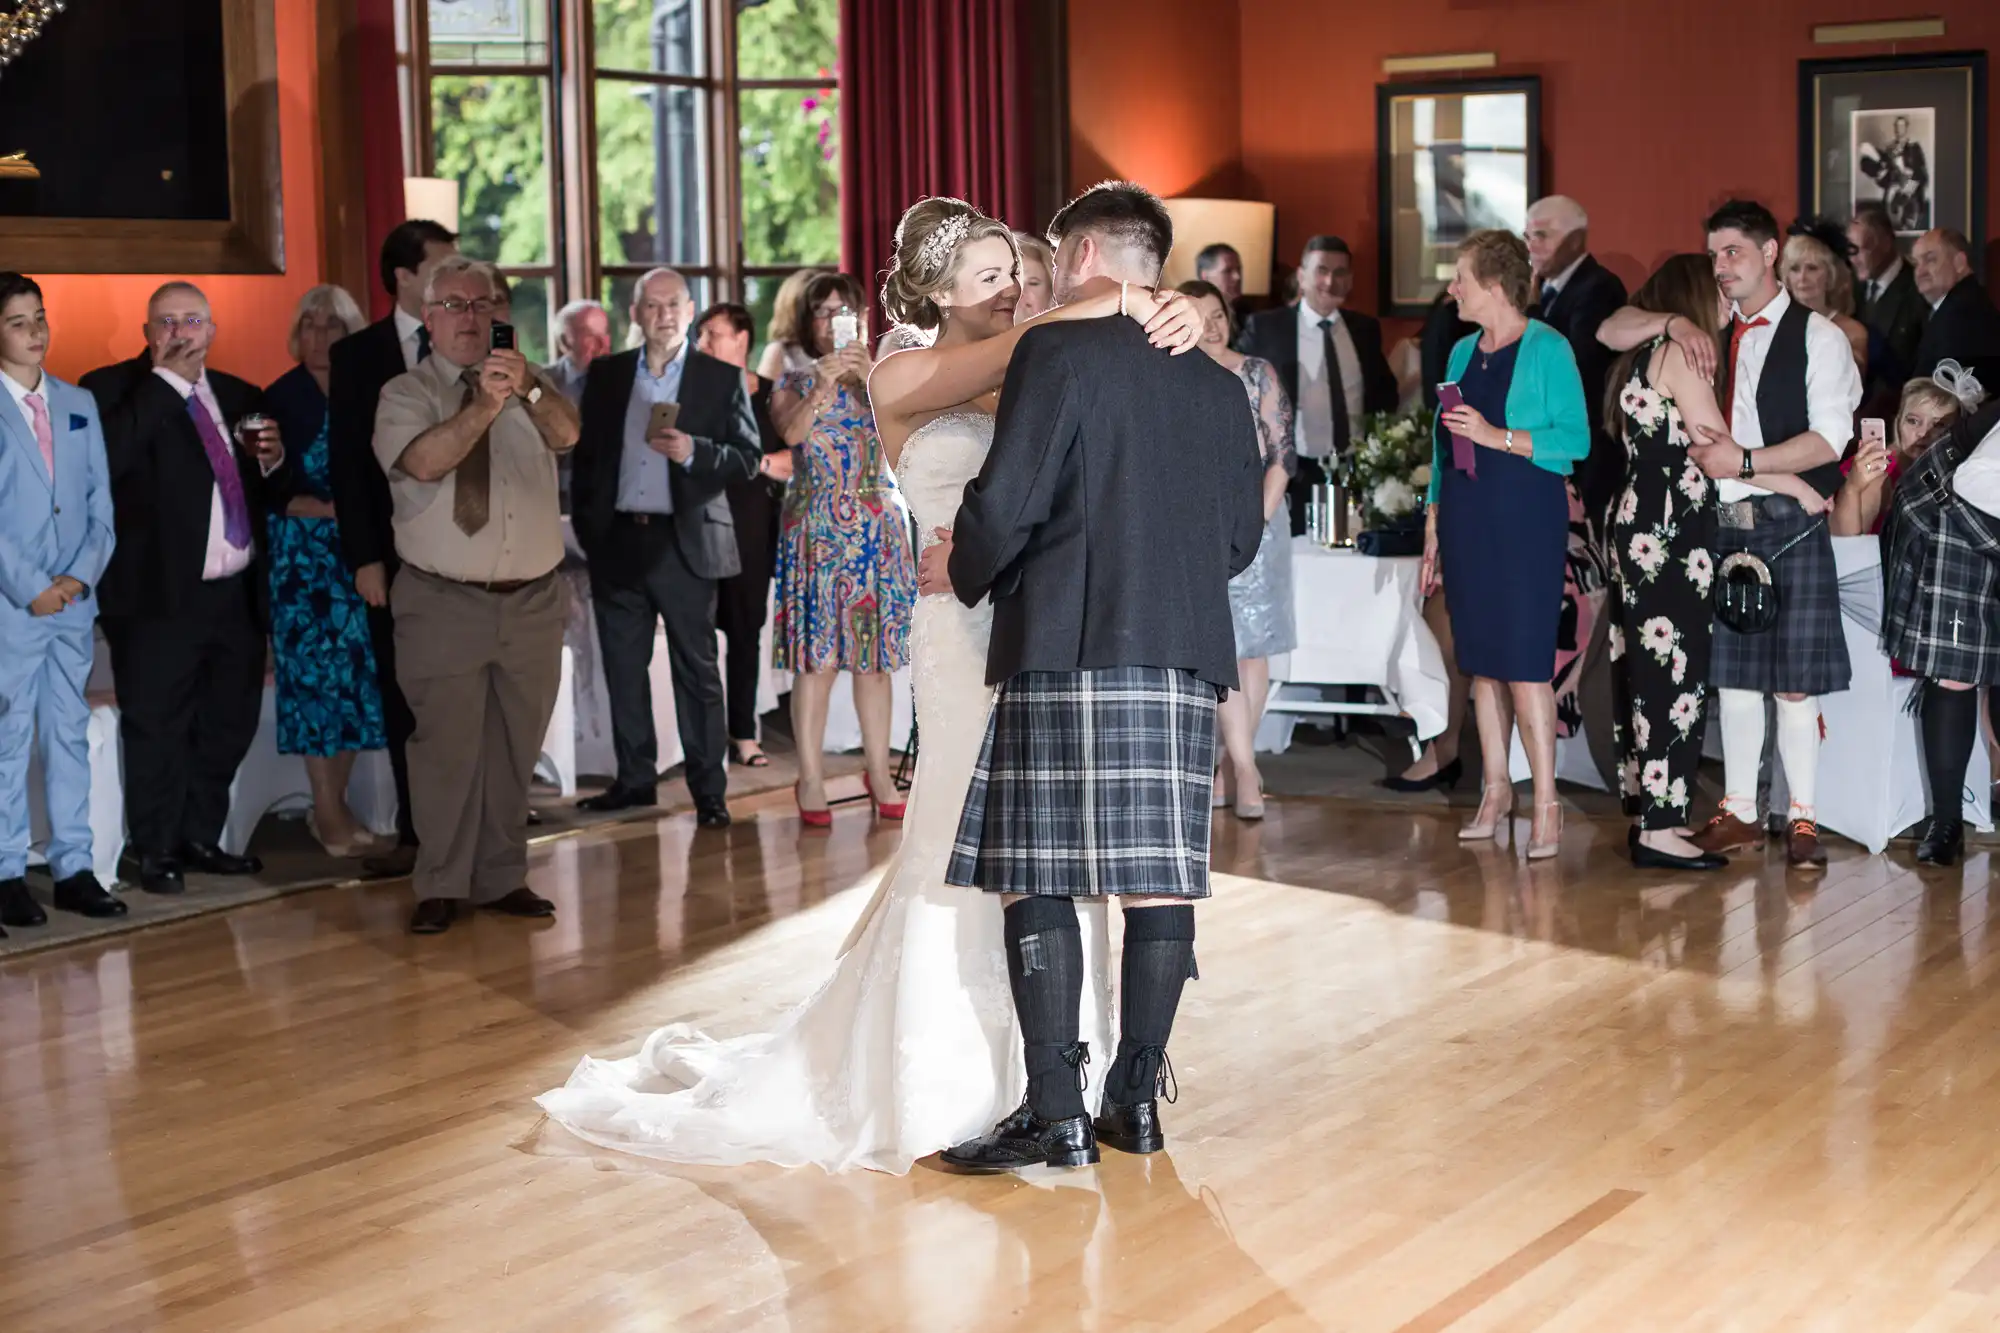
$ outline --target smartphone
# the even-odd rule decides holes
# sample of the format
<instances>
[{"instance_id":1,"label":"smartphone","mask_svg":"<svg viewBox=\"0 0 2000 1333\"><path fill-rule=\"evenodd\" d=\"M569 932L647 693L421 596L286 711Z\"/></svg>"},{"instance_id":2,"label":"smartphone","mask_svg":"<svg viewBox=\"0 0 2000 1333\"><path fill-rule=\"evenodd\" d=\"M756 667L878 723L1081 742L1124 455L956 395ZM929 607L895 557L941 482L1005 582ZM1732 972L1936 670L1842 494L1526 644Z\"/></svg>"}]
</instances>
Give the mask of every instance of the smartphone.
<instances>
[{"instance_id":1,"label":"smartphone","mask_svg":"<svg viewBox=\"0 0 2000 1333\"><path fill-rule=\"evenodd\" d=\"M1438 385L1439 406L1438 411L1440 416L1465 404L1457 382L1445 382Z\"/></svg>"},{"instance_id":2,"label":"smartphone","mask_svg":"<svg viewBox=\"0 0 2000 1333\"><path fill-rule=\"evenodd\" d=\"M1887 446L1886 422L1882 418L1863 418L1860 423L1860 442L1864 447L1872 441Z\"/></svg>"},{"instance_id":3,"label":"smartphone","mask_svg":"<svg viewBox=\"0 0 2000 1333\"><path fill-rule=\"evenodd\" d=\"M851 310L843 309L831 320L834 351L840 351L859 338L859 319Z\"/></svg>"},{"instance_id":4,"label":"smartphone","mask_svg":"<svg viewBox=\"0 0 2000 1333\"><path fill-rule=\"evenodd\" d=\"M679 404L674 402L663 402L652 405L648 429L649 434L661 431L674 429L678 418Z\"/></svg>"},{"instance_id":5,"label":"smartphone","mask_svg":"<svg viewBox=\"0 0 2000 1333\"><path fill-rule=\"evenodd\" d=\"M490 350L514 350L516 346L515 327L509 323L496 320L492 325Z\"/></svg>"}]
</instances>

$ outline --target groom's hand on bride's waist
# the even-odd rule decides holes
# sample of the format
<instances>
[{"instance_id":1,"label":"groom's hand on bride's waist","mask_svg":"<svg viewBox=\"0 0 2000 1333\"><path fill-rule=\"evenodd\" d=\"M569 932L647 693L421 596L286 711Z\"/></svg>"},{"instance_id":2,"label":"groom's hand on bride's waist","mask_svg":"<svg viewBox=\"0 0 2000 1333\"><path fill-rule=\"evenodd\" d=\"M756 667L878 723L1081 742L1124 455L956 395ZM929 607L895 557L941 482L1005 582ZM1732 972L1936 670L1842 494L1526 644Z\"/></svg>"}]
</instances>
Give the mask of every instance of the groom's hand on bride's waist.
<instances>
[{"instance_id":1,"label":"groom's hand on bride's waist","mask_svg":"<svg viewBox=\"0 0 2000 1333\"><path fill-rule=\"evenodd\" d=\"M953 538L951 529L939 528L933 530L938 542L921 553L918 570L918 592L924 597L952 595L953 589L948 567L953 548Z\"/></svg>"}]
</instances>

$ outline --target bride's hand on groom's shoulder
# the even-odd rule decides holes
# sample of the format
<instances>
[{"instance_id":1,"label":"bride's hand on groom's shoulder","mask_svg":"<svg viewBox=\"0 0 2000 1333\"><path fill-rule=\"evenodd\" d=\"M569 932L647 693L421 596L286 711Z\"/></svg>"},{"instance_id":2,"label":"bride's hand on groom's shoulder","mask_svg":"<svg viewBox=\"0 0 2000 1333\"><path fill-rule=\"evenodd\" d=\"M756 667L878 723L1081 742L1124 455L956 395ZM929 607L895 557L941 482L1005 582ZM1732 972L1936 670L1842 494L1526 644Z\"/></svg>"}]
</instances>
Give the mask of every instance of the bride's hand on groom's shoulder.
<instances>
[{"instance_id":1,"label":"bride's hand on groom's shoulder","mask_svg":"<svg viewBox=\"0 0 2000 1333\"><path fill-rule=\"evenodd\" d=\"M1169 350L1174 355L1180 355L1198 347L1206 321L1202 311L1192 298L1178 291L1132 288L1127 303L1127 313L1142 324L1153 346Z\"/></svg>"}]
</instances>

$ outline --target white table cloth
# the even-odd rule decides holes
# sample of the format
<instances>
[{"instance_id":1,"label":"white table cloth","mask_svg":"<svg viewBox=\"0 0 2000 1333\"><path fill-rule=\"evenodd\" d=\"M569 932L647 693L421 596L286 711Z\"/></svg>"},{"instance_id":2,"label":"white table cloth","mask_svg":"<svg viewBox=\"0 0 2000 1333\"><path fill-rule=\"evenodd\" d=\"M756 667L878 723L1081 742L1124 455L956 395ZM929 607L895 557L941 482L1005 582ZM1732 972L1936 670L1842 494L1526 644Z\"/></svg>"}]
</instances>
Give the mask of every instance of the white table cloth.
<instances>
[{"instance_id":1,"label":"white table cloth","mask_svg":"<svg viewBox=\"0 0 2000 1333\"><path fill-rule=\"evenodd\" d=\"M1270 706L1257 735L1257 749L1280 753L1288 747L1295 722L1303 717L1341 713L1367 713L1408 716L1414 722L1419 742L1440 734L1445 727L1449 701L1445 665L1437 642L1423 619L1419 585L1421 560L1415 557L1371 558L1347 548L1327 549L1305 537L1293 538L1293 575L1298 645L1294 652L1271 658L1272 688ZM1329 686L1374 685L1389 699L1386 705L1350 704L1330 697Z\"/></svg>"}]
</instances>

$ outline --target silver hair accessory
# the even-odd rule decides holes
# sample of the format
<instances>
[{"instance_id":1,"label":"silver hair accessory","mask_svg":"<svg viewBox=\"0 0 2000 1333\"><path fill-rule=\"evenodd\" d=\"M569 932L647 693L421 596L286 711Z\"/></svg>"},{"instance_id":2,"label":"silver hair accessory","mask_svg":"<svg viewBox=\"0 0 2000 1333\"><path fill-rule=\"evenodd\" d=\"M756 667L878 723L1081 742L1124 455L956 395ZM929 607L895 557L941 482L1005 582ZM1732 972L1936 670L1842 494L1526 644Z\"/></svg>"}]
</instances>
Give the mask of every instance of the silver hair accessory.
<instances>
[{"instance_id":1,"label":"silver hair accessory","mask_svg":"<svg viewBox=\"0 0 2000 1333\"><path fill-rule=\"evenodd\" d=\"M1956 398L1965 412L1969 413L1977 409L1985 399L1986 392L1974 373L1952 358L1939 361L1932 377L1932 382Z\"/></svg>"},{"instance_id":2,"label":"silver hair accessory","mask_svg":"<svg viewBox=\"0 0 2000 1333\"><path fill-rule=\"evenodd\" d=\"M916 266L920 271L927 273L944 266L968 233L972 224L972 214L962 213L954 216L941 223L919 248Z\"/></svg>"}]
</instances>

